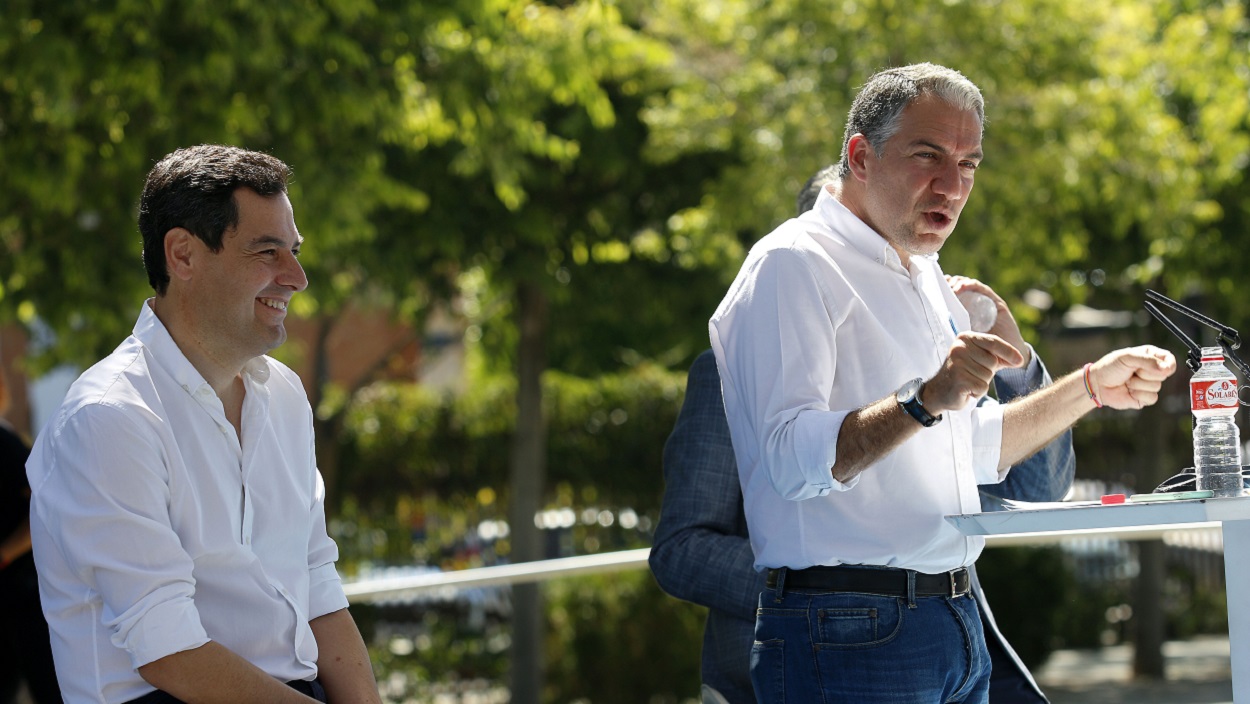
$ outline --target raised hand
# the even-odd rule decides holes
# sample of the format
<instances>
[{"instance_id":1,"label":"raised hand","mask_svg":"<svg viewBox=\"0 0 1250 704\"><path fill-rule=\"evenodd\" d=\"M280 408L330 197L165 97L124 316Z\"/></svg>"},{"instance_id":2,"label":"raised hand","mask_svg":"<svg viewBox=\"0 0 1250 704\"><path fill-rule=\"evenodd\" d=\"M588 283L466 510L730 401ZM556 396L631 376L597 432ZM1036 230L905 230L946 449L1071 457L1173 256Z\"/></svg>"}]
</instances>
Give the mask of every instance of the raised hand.
<instances>
[{"instance_id":1,"label":"raised hand","mask_svg":"<svg viewBox=\"0 0 1250 704\"><path fill-rule=\"evenodd\" d=\"M986 333L965 332L958 335L941 369L934 377L926 382L921 397L924 406L933 414L962 408L970 401L975 401L986 393L996 371L1002 368L1020 366L1023 362L1023 356L1017 348L998 336Z\"/></svg>"},{"instance_id":2,"label":"raised hand","mask_svg":"<svg viewBox=\"0 0 1250 704\"><path fill-rule=\"evenodd\" d=\"M1157 403L1162 382L1176 371L1176 361L1171 352L1151 345L1115 350L1091 365L1089 372L1090 381L1100 402L1105 406L1118 409L1139 409Z\"/></svg>"},{"instance_id":3,"label":"raised hand","mask_svg":"<svg viewBox=\"0 0 1250 704\"><path fill-rule=\"evenodd\" d=\"M1030 349L1024 340L1018 326L1005 301L987 285L976 279L958 275L947 275L946 279L957 297L970 292L984 295L994 302L996 309L996 320L987 332L1003 339L1020 351L1023 357L1020 366L1028 364L1031 359Z\"/></svg>"}]
</instances>

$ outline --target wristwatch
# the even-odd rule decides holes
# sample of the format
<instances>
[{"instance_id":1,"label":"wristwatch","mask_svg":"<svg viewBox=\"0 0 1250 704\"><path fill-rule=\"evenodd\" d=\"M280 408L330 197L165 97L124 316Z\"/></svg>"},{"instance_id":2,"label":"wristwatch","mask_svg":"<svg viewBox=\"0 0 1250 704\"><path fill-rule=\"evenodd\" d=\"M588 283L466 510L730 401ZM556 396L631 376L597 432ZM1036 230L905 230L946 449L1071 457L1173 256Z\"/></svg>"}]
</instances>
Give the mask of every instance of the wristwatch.
<instances>
[{"instance_id":1,"label":"wristwatch","mask_svg":"<svg viewBox=\"0 0 1250 704\"><path fill-rule=\"evenodd\" d=\"M941 421L943 417L941 414L934 416L925 409L919 397L920 392L925 380L921 378L915 378L903 384L896 393L896 400L904 411L918 422L925 427L930 427Z\"/></svg>"}]
</instances>

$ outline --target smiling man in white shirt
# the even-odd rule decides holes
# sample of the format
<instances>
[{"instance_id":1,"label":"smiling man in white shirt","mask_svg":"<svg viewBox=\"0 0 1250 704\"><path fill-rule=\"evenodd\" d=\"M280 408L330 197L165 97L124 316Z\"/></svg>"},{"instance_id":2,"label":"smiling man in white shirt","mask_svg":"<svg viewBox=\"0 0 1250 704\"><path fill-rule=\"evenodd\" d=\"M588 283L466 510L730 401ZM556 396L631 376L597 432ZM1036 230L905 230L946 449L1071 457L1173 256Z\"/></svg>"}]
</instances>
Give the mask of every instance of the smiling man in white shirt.
<instances>
[{"instance_id":1,"label":"smiling man in white shirt","mask_svg":"<svg viewBox=\"0 0 1250 704\"><path fill-rule=\"evenodd\" d=\"M296 374L265 354L285 341L286 306L308 283L297 257L302 243L287 195L288 166L272 156L231 147L205 145L175 151L150 171L140 202L139 222L148 277L157 295L143 304L133 332L112 354L81 375L38 439L26 468L33 492L31 526L41 590L61 686L66 702L167 704L173 702L380 702L367 651L352 617L334 564L338 550L325 531L324 486L315 464L311 408Z\"/></svg>"},{"instance_id":2,"label":"smiling man in white shirt","mask_svg":"<svg viewBox=\"0 0 1250 704\"><path fill-rule=\"evenodd\" d=\"M1030 455L1095 407L1140 408L1156 401L1161 382L1176 369L1171 353L1149 346L1119 350L1011 404L979 404L997 370L1023 364L1022 352L999 336L971 332L968 317L937 264L936 253L953 231L982 158L983 101L979 89L957 72L928 63L879 72L861 89L850 111L839 170L840 191L823 190L811 212L786 222L755 245L709 324L757 569L769 571L757 613L751 677L760 703L823 701L881 704L985 703L988 697L989 659L967 572L983 548L983 539L962 536L942 516L980 510L977 485L1002 482L1012 464Z\"/></svg>"}]
</instances>

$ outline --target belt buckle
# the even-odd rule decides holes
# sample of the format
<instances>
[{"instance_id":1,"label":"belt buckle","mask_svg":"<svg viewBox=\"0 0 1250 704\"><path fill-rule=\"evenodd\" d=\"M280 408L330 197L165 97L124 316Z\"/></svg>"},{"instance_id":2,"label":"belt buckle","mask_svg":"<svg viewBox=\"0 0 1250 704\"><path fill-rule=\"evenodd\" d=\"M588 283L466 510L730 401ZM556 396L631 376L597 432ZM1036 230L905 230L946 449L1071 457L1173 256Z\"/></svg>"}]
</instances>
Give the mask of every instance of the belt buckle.
<instances>
[{"instance_id":1,"label":"belt buckle","mask_svg":"<svg viewBox=\"0 0 1250 704\"><path fill-rule=\"evenodd\" d=\"M951 571L950 576L951 581L952 597L955 597L970 594L971 590L971 574L966 567ZM961 591L959 585L959 577L961 573L967 583Z\"/></svg>"}]
</instances>

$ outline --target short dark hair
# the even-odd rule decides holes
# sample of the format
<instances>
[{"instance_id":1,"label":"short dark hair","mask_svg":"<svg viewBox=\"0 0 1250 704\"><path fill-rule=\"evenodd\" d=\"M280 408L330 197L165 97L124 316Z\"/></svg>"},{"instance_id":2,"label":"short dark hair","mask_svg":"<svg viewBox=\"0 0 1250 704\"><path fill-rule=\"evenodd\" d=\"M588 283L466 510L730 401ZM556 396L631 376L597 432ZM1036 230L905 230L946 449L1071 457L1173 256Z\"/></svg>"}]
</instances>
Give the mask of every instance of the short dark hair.
<instances>
[{"instance_id":1,"label":"short dark hair","mask_svg":"<svg viewBox=\"0 0 1250 704\"><path fill-rule=\"evenodd\" d=\"M291 170L284 162L267 154L224 145L199 145L174 151L160 160L148 174L139 204L138 224L143 243L143 260L150 284L158 295L164 295L170 280L164 251L164 236L173 228L182 227L203 241L214 253L222 250L224 232L238 224L238 208L233 196L237 188L246 187L265 197L286 192Z\"/></svg>"},{"instance_id":2,"label":"short dark hair","mask_svg":"<svg viewBox=\"0 0 1250 704\"><path fill-rule=\"evenodd\" d=\"M978 87L957 71L931 63L922 63L880 71L871 77L856 95L849 112L838 169L838 176L845 179L850 173L848 148L850 139L856 134L863 134L878 156L882 155L885 144L899 129L902 113L909 104L924 96L933 96L959 109L974 111L983 127L985 121L983 97Z\"/></svg>"},{"instance_id":3,"label":"short dark hair","mask_svg":"<svg viewBox=\"0 0 1250 704\"><path fill-rule=\"evenodd\" d=\"M827 184L840 181L837 174L838 164L830 164L823 167L810 177L798 193L796 199L797 215L801 216L814 207L820 192Z\"/></svg>"}]
</instances>

